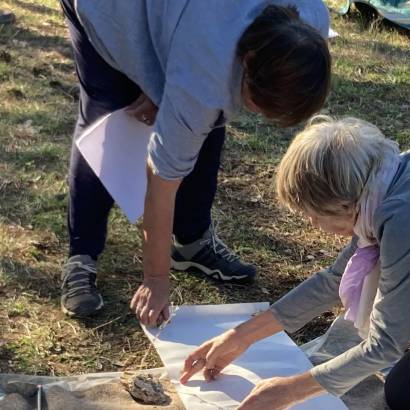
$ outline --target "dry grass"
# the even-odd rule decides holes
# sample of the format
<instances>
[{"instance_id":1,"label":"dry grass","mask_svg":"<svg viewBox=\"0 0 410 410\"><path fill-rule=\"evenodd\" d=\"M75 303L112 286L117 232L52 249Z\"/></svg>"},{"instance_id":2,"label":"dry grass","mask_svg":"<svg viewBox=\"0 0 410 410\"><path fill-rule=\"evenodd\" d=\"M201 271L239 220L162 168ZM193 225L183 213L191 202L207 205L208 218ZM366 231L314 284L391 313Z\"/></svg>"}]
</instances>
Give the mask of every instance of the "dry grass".
<instances>
[{"instance_id":1,"label":"dry grass","mask_svg":"<svg viewBox=\"0 0 410 410\"><path fill-rule=\"evenodd\" d=\"M0 371L64 375L84 372L107 371L138 367L149 345L128 309L128 301L141 279L141 254L138 227L130 226L117 209L112 213L107 248L100 262L99 282L107 303L105 310L99 317L83 322L66 318L59 310L59 272L67 250L65 219L67 196L66 176L71 134L77 110L77 87L66 30L56 0L12 0L0 2L0 9L11 8L17 13L17 25L0 28L0 244ZM173 272L173 302L178 303L215 303L275 300L313 272L329 264L343 244L343 240L313 230L297 216L291 215L278 208L272 186L275 167L295 130L279 130L256 117L243 114L230 126L214 215L221 237L243 258L256 264L260 274L258 282L250 287L220 285L197 276ZM356 115L374 122L405 148L410 147L410 108L409 39L408 34L383 24L366 25L356 13L348 18L335 18L334 27L341 35L331 46L334 59L334 88L324 112L334 115ZM329 324L333 316L328 312L295 335L299 342L317 335ZM159 365L158 357L149 353L147 366Z\"/></svg>"}]
</instances>

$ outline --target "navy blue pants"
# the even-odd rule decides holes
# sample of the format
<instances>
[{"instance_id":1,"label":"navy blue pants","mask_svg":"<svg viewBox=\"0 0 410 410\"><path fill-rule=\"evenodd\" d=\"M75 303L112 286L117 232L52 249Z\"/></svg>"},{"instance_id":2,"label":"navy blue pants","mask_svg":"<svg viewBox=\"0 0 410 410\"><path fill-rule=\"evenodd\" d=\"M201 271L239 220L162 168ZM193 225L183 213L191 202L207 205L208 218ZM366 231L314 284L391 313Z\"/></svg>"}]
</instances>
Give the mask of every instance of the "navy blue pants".
<instances>
[{"instance_id":1,"label":"navy blue pants","mask_svg":"<svg viewBox=\"0 0 410 410\"><path fill-rule=\"evenodd\" d=\"M107 64L99 55L89 41L73 9L72 0L60 0L65 14L71 37L80 89L79 113L74 135L74 139L89 125L102 116L131 104L141 92L138 86L124 75ZM72 148L69 175L69 187L70 191L68 221L70 248L70 255L87 254L96 259L103 249L105 244L109 212L113 205L113 200L86 162L74 144ZM180 242L189 243L199 238L209 227L211 220L211 209L216 191L221 152L225 137L225 128L216 128L209 134L203 145L194 169L182 182L176 196L174 223L174 233Z\"/></svg>"},{"instance_id":2,"label":"navy blue pants","mask_svg":"<svg viewBox=\"0 0 410 410\"><path fill-rule=\"evenodd\" d=\"M404 355L404 356L392 369L386 379L385 388L385 393L387 402L391 410L406 410L410 409L410 351Z\"/></svg>"}]
</instances>

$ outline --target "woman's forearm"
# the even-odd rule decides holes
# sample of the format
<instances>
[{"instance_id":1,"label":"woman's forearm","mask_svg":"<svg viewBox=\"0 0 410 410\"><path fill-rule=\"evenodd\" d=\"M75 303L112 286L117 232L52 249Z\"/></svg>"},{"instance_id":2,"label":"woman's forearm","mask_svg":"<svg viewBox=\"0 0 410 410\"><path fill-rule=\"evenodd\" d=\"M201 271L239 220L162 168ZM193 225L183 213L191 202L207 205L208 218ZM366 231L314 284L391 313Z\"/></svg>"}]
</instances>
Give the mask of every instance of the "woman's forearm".
<instances>
[{"instance_id":1,"label":"woman's forearm","mask_svg":"<svg viewBox=\"0 0 410 410\"><path fill-rule=\"evenodd\" d=\"M270 309L264 312L259 314L246 322L245 322L238 326L234 329L235 333L246 343L250 345L260 340L273 335L283 330L283 326L281 324L276 318L274 314Z\"/></svg>"},{"instance_id":2,"label":"woman's forearm","mask_svg":"<svg viewBox=\"0 0 410 410\"><path fill-rule=\"evenodd\" d=\"M144 277L167 276L170 268L170 247L173 223L175 200L176 193L182 180L168 181L154 174L149 166L147 168L147 189L145 201L145 208L143 222L144 239L143 237L144 271Z\"/></svg>"}]
</instances>

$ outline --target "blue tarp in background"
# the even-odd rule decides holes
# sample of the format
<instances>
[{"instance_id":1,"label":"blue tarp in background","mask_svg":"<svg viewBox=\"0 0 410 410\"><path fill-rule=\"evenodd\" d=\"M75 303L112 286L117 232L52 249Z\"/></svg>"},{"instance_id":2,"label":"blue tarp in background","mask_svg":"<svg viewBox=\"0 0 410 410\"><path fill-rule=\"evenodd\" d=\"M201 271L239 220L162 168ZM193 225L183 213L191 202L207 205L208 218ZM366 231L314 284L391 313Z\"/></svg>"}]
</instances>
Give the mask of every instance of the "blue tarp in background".
<instances>
[{"instance_id":1,"label":"blue tarp in background","mask_svg":"<svg viewBox=\"0 0 410 410\"><path fill-rule=\"evenodd\" d=\"M361 3L372 7L383 17L405 28L410 29L410 0L358 0L360 1L352 0L346 0L344 6L341 11L345 14L349 9L350 5L354 3Z\"/></svg>"}]
</instances>

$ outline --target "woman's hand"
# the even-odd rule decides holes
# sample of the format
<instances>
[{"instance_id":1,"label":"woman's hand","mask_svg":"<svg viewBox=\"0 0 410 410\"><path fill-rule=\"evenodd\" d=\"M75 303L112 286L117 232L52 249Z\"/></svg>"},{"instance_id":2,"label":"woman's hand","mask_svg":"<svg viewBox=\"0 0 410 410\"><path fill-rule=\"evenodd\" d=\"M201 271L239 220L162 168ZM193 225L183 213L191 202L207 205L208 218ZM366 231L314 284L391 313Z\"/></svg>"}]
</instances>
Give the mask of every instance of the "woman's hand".
<instances>
[{"instance_id":1,"label":"woman's hand","mask_svg":"<svg viewBox=\"0 0 410 410\"><path fill-rule=\"evenodd\" d=\"M251 345L259 340L272 335L282 330L282 326L276 319L271 309L258 314L235 328L228 331L219 336L208 341L203 344L186 359L184 367L181 373L180 382L184 384L196 373L204 369L204 378L209 381L215 378L229 364L238 357Z\"/></svg>"},{"instance_id":2,"label":"woman's hand","mask_svg":"<svg viewBox=\"0 0 410 410\"><path fill-rule=\"evenodd\" d=\"M308 399L325 392L322 386L320 386L309 372L298 375L289 377L276 377L259 382L236 410L286 410Z\"/></svg>"},{"instance_id":3,"label":"woman's hand","mask_svg":"<svg viewBox=\"0 0 410 410\"><path fill-rule=\"evenodd\" d=\"M204 343L199 348L189 355L185 362L184 367L181 373L180 382L184 384L196 373L204 369L203 373L206 380L209 381L217 377L224 368L244 352L249 346L238 335L235 329L232 329Z\"/></svg>"},{"instance_id":4,"label":"woman's hand","mask_svg":"<svg viewBox=\"0 0 410 410\"><path fill-rule=\"evenodd\" d=\"M151 327L154 327L169 319L169 291L170 285L168 276L161 276L157 277L147 277L140 286L133 297L130 306L131 310L135 313L141 324Z\"/></svg>"},{"instance_id":5,"label":"woman's hand","mask_svg":"<svg viewBox=\"0 0 410 410\"><path fill-rule=\"evenodd\" d=\"M150 98L143 93L141 93L139 97L129 106L124 110L129 114L134 116L138 120L148 125L152 125L155 121L158 108L151 100Z\"/></svg>"}]
</instances>

